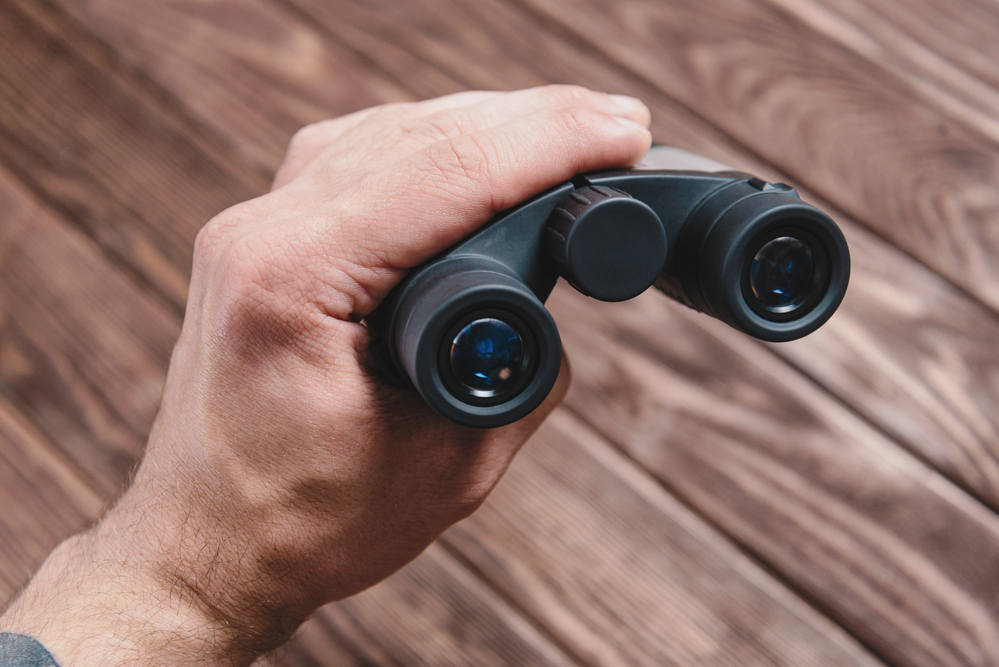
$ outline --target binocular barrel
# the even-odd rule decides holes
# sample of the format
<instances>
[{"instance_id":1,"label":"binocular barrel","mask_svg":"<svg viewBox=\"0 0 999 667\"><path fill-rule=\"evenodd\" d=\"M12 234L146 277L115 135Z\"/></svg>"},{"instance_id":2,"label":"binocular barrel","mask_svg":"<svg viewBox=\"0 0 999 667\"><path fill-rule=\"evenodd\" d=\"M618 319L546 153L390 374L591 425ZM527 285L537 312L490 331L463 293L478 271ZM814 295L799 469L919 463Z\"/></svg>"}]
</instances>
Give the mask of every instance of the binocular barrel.
<instances>
[{"instance_id":1,"label":"binocular barrel","mask_svg":"<svg viewBox=\"0 0 999 667\"><path fill-rule=\"evenodd\" d=\"M558 329L543 304L560 276L586 295L608 302L630 299L654 285L669 296L757 338L769 341L789 341L811 333L829 319L844 297L849 277L849 252L841 231L827 215L802 201L790 186L769 183L678 149L655 146L642 164L633 168L582 175L501 214L465 240L410 273L369 318L379 362L386 376L414 387L434 410L460 424L483 428L501 426L526 416L544 400L555 383L562 358Z\"/></svg>"}]
</instances>

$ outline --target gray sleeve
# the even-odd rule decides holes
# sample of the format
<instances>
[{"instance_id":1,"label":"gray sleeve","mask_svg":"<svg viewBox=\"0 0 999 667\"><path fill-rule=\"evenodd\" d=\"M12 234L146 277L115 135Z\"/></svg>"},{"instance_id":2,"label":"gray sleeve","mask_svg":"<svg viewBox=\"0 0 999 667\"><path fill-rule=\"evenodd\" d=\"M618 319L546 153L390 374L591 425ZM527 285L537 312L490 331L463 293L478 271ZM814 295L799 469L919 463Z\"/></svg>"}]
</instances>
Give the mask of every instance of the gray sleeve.
<instances>
[{"instance_id":1,"label":"gray sleeve","mask_svg":"<svg viewBox=\"0 0 999 667\"><path fill-rule=\"evenodd\" d=\"M11 633L0 633L0 667L59 667L59 665L41 643L29 636Z\"/></svg>"}]
</instances>

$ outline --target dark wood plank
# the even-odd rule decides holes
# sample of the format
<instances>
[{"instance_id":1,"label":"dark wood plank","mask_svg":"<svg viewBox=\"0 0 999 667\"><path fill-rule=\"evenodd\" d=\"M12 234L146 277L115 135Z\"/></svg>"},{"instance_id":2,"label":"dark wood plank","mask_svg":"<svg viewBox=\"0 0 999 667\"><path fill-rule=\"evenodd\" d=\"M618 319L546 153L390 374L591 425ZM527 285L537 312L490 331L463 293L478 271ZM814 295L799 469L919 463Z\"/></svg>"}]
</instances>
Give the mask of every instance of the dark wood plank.
<instances>
[{"instance_id":1,"label":"dark wood plank","mask_svg":"<svg viewBox=\"0 0 999 667\"><path fill-rule=\"evenodd\" d=\"M832 42L779 9L753 0L718 0L709 4L692 0L665 4L633 0L609 4L589 1L522 0L541 20L570 31L572 37L643 78L708 120L764 159L787 170L795 179L994 308L999 310L999 243L986 222L999 216L999 200L993 197L995 176L999 171L999 146L911 91L908 85L854 52Z\"/></svg>"},{"instance_id":2,"label":"dark wood plank","mask_svg":"<svg viewBox=\"0 0 999 667\"><path fill-rule=\"evenodd\" d=\"M397 667L404 665L538 665L567 666L578 664L530 624L514 609L438 545L432 545L424 554L389 580L351 599L322 608L296 634L295 639L271 657L277 665L381 665Z\"/></svg>"},{"instance_id":3,"label":"dark wood plank","mask_svg":"<svg viewBox=\"0 0 999 667\"><path fill-rule=\"evenodd\" d=\"M938 276L896 253L879 252L881 245L860 229L852 226L847 231L855 271L842 309L819 331L799 341L773 346L774 351L805 371L844 402L993 509L999 511L999 396L995 382L999 368L999 321Z\"/></svg>"},{"instance_id":4,"label":"dark wood plank","mask_svg":"<svg viewBox=\"0 0 999 667\"><path fill-rule=\"evenodd\" d=\"M871 271L876 279L887 262L902 276L911 271L915 278L895 281L910 284L902 301L927 303L924 294L939 294L924 311L955 328L948 340L960 342L954 371L941 383L938 366L933 372L936 381L927 381L925 364L926 340L939 339L939 328L914 326L911 317L893 319L892 338L903 343L880 348L879 367L897 370L872 377L871 366L853 363L849 373L820 355L795 354L796 362L857 408L967 488L999 508L996 459L998 450L996 397L981 374L963 371L994 363L989 343L995 331L995 323L943 283L935 282L911 263L900 260L867 235L851 234L868 245L856 252L870 258L867 266L858 263L853 283L866 285ZM399 58L399 43L457 79L475 85L518 86L553 80L588 77L599 84L608 83L621 76L556 40L549 39L525 17L500 5L448 6L441 3L408 3L390 13L375 14L344 2L333 14L323 3L305 6L353 46L375 59L383 51L388 54L377 62L399 78L405 77L422 95L437 94L450 85L434 74L421 76L411 59ZM711 132L697 127L662 100L655 101L671 115L656 125L678 142L694 146L721 158L760 172L761 165L731 154L734 148L702 139ZM886 319L881 311L884 299L867 299L856 310L854 320L866 327L869 321ZM860 332L863 342L842 347L841 363L870 356L870 344L877 332ZM142 41L135 25L120 23L118 42ZM499 53L524 55L501 69L494 65ZM916 396L919 400L885 401L883 396ZM105 15L87 17L96 25Z\"/></svg>"},{"instance_id":5,"label":"dark wood plank","mask_svg":"<svg viewBox=\"0 0 999 667\"><path fill-rule=\"evenodd\" d=\"M999 75L995 66L999 59L999 49L995 36L999 31L999 11L994 3L980 0L907 0L903 3L880 0L767 0L830 39L861 55L907 83L911 91L995 141L999 138Z\"/></svg>"},{"instance_id":6,"label":"dark wood plank","mask_svg":"<svg viewBox=\"0 0 999 667\"><path fill-rule=\"evenodd\" d=\"M87 472L106 498L116 493L137 458L157 406L170 353L180 329L173 314L157 304L109 264L95 244L44 207L8 173L0 170L0 268L0 391Z\"/></svg>"},{"instance_id":7,"label":"dark wood plank","mask_svg":"<svg viewBox=\"0 0 999 667\"><path fill-rule=\"evenodd\" d=\"M325 628L325 635L334 634L354 647L365 647L365 654L373 664L410 665L547 665L567 667L578 664L523 617L521 613L488 587L439 545L434 544L420 557L389 580L359 595L321 610L302 634L297 643L317 647L317 630ZM316 659L322 664L332 664L327 659Z\"/></svg>"},{"instance_id":8,"label":"dark wood plank","mask_svg":"<svg viewBox=\"0 0 999 667\"><path fill-rule=\"evenodd\" d=\"M239 161L253 165L264 174L274 174L292 134L305 124L389 101L412 98L404 86L371 69L365 59L329 41L326 36L277 3L264 0L232 0L208 3L192 3L179 0L151 3L136 0L57 0L57 4L94 34L114 47L120 56L182 102L187 112L220 136Z\"/></svg>"},{"instance_id":9,"label":"dark wood plank","mask_svg":"<svg viewBox=\"0 0 999 667\"><path fill-rule=\"evenodd\" d=\"M683 139L692 142L698 141L705 144L705 136L710 137L711 133L709 129L705 134L699 134L696 130ZM563 43L559 42L559 40L547 40L550 42L554 42L562 45L557 47L565 50L570 53L575 53L578 60L580 56L578 51L568 47ZM545 51L545 47L537 46L534 50L530 52L533 56L540 56L541 52ZM487 49L491 48L498 52L502 52L504 49L497 49L494 42L487 42L484 48ZM539 78L537 74L531 75L531 69L525 65L519 71L525 72L535 79ZM452 59L451 70L460 70L465 65L458 65L453 63L459 59ZM966 359L962 358L960 366L974 368L974 364L969 364ZM476 58L466 57L464 60L474 64L467 66L472 69L476 63ZM563 66L561 65L554 65L548 64L552 61L547 61L538 65L540 67L542 64L547 67L552 67ZM740 385L737 383L732 383L732 391L736 391L740 390ZM681 345L688 345L692 344L692 341L684 339L680 340ZM919 363L917 359L915 362L908 360L903 362L908 364L915 363L917 366ZM520 41L525 42L532 41L527 37L521 37ZM425 43L428 47L434 44L429 40L425 40ZM907 292L906 297L911 299L912 295ZM620 72L615 75L620 81ZM483 70L488 69L484 66L478 66ZM609 73L614 74L613 69ZM876 260L877 258L876 252L874 256ZM557 50L554 46L552 50ZM744 539L741 535L739 539ZM858 321L863 321L862 319L858 319ZM853 339L857 339L855 335ZM621 418L619 414L617 418ZM525 32L525 35L530 34ZM564 73L567 70L563 70ZM440 85L439 83L434 85ZM668 119L672 121L672 118ZM681 130L681 136L683 136ZM900 326L899 328L905 328Z\"/></svg>"},{"instance_id":10,"label":"dark wood plank","mask_svg":"<svg viewBox=\"0 0 999 667\"><path fill-rule=\"evenodd\" d=\"M0 609L4 608L54 546L66 537L96 519L103 505L103 499L82 481L77 470L46 441L9 403L0 398L0 506L3 510L0 514Z\"/></svg>"},{"instance_id":11,"label":"dark wood plank","mask_svg":"<svg viewBox=\"0 0 999 667\"><path fill-rule=\"evenodd\" d=\"M363 641L347 643L341 627L328 620L323 612L318 612L301 627L293 640L256 663L262 667L276 665L282 667L326 667L330 665L349 667L367 667L379 666L403 667L389 656L360 629L356 633L363 636Z\"/></svg>"},{"instance_id":12,"label":"dark wood plank","mask_svg":"<svg viewBox=\"0 0 999 667\"><path fill-rule=\"evenodd\" d=\"M560 330L568 353L585 362L574 366L574 385L567 404L675 492L892 664L899 665L988 665L999 661L999 615L994 602L999 598L999 517L883 437L777 358L759 353L758 345L718 323L650 293L625 304L600 304L569 290L558 290L549 302L558 322L572 322Z\"/></svg>"},{"instance_id":13,"label":"dark wood plank","mask_svg":"<svg viewBox=\"0 0 999 667\"><path fill-rule=\"evenodd\" d=\"M487 579L548 627L551 634L589 665L690 665L695 664L852 665L880 664L843 631L790 592L669 495L645 471L610 448L605 441L565 411L559 409L527 446L479 512L444 535L442 540L474 564Z\"/></svg>"},{"instance_id":14,"label":"dark wood plank","mask_svg":"<svg viewBox=\"0 0 999 667\"><path fill-rule=\"evenodd\" d=\"M86 39L80 39L58 16L28 4L30 15L12 2L0 5L0 58L5 63L0 76L0 161L16 172L33 190L86 230L116 262L137 274L180 313L185 302L193 239L200 227L221 209L265 191L268 180L245 169L235 159L221 167L210 141L199 139L199 132L160 105L135 83L112 73L107 56Z\"/></svg>"},{"instance_id":15,"label":"dark wood plank","mask_svg":"<svg viewBox=\"0 0 999 667\"><path fill-rule=\"evenodd\" d=\"M843 215L838 215L853 249L853 285L840 312L824 330L791 346L776 349L840 398L974 494L999 510L999 397L989 376L999 363L993 342L999 339L999 324L989 311ZM601 89L620 90L642 96L654 107L654 134L662 140L695 150L737 167L778 180L795 181L757 159L654 88L638 83L579 45L553 38L532 16L502 1L452 2L408 2L390 14L372 12L357 3L340 3L334 13L327 4L310 0L295 0L344 40L393 72L394 59L379 57L381 46L390 43L422 56L429 65L473 86L518 87L544 81L574 81ZM421 97L436 94L435 81L410 74L408 80ZM805 199L817 200L815 193L804 190ZM355 36L359 31L368 36L365 41ZM503 67L496 67L496 58L503 58Z\"/></svg>"}]
</instances>

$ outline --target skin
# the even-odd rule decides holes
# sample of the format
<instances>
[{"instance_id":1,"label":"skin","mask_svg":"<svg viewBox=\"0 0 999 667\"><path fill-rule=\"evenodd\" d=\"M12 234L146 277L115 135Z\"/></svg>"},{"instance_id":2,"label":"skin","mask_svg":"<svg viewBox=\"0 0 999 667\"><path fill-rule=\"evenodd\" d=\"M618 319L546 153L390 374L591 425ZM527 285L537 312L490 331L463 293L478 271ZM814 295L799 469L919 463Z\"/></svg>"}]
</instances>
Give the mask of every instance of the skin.
<instances>
[{"instance_id":1,"label":"skin","mask_svg":"<svg viewBox=\"0 0 999 667\"><path fill-rule=\"evenodd\" d=\"M466 236L498 212L583 171L634 164L650 147L649 110L636 100L564 85L508 93L468 92L419 103L386 105L309 126L296 133L270 193L230 208L211 220L198 235L187 312L143 461L129 489L97 526L60 544L0 621L0 629L38 637L64 667L83 665L249 664L261 653L279 645L320 605L356 594L411 561L447 528L476 510L499 480L522 444L564 396L569 380L566 366L547 402L522 421L494 430L474 430L452 424L433 413L413 391L387 386L371 368L368 331L361 323L408 270Z\"/></svg>"}]
</instances>

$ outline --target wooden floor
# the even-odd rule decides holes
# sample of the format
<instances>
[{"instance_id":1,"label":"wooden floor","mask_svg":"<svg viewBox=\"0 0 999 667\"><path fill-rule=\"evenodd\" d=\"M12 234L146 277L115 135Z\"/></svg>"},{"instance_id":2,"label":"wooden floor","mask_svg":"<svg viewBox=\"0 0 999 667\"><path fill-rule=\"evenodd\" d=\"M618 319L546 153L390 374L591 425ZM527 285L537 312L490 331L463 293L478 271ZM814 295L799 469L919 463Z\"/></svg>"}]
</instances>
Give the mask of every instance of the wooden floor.
<instances>
[{"instance_id":1,"label":"wooden floor","mask_svg":"<svg viewBox=\"0 0 999 667\"><path fill-rule=\"evenodd\" d=\"M999 666L999 4L992 0L429 0L3 0L0 4L0 602L9 600L57 541L94 519L117 492L143 446L180 324L195 233L216 212L266 190L292 132L303 124L387 101L425 98L467 88L508 89L566 81L643 97L654 110L654 138L799 187L805 198L832 213L847 233L855 263L851 288L839 313L818 334L791 344L767 346L650 293L625 304L598 304L561 285L549 303L574 364L574 386L566 403L528 446L484 508L450 531L412 565L367 593L322 610L275 659L285 665L828 665Z\"/></svg>"}]
</instances>

